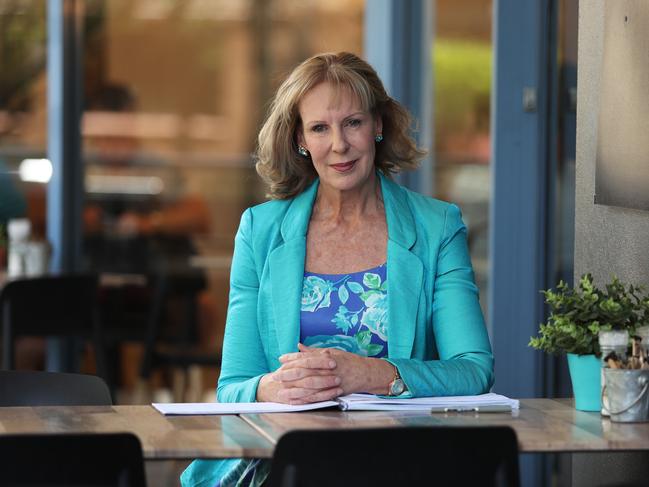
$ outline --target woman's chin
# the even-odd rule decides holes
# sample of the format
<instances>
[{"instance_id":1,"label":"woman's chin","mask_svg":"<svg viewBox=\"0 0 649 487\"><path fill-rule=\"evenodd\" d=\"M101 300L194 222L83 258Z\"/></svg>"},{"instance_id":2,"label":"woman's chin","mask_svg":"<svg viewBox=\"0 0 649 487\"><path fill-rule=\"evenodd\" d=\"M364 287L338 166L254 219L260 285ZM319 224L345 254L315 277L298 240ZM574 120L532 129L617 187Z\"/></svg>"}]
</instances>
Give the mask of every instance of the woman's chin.
<instances>
[{"instance_id":1,"label":"woman's chin","mask_svg":"<svg viewBox=\"0 0 649 487\"><path fill-rule=\"evenodd\" d=\"M373 185L374 179L374 173L371 171L367 174L359 170L358 165L355 165L350 171L342 173L336 172L325 178L321 178L320 182L321 186L337 191L343 192L359 190L367 186Z\"/></svg>"}]
</instances>

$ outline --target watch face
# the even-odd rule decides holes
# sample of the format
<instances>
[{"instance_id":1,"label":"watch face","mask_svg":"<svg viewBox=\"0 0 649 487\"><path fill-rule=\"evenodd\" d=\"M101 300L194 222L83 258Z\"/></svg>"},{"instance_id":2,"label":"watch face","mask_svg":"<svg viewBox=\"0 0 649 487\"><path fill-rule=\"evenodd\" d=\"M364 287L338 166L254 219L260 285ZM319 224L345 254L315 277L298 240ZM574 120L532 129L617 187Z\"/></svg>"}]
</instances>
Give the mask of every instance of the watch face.
<instances>
[{"instance_id":1,"label":"watch face","mask_svg":"<svg viewBox=\"0 0 649 487\"><path fill-rule=\"evenodd\" d=\"M391 383L390 388L390 394L391 396L395 396L399 395L404 392L405 387L404 383L402 379L396 379Z\"/></svg>"}]
</instances>

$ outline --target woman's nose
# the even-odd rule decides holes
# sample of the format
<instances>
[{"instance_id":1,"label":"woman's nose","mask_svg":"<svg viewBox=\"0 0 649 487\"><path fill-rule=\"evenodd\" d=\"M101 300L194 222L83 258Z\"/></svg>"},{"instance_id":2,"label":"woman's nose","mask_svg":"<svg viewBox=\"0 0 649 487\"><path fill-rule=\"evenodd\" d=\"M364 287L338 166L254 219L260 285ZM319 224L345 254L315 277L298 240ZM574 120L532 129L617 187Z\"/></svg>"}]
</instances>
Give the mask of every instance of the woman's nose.
<instances>
[{"instance_id":1,"label":"woman's nose","mask_svg":"<svg viewBox=\"0 0 649 487\"><path fill-rule=\"evenodd\" d=\"M343 130L338 128L333 130L332 150L337 153L342 153L346 152L349 147L349 144L346 138Z\"/></svg>"}]
</instances>

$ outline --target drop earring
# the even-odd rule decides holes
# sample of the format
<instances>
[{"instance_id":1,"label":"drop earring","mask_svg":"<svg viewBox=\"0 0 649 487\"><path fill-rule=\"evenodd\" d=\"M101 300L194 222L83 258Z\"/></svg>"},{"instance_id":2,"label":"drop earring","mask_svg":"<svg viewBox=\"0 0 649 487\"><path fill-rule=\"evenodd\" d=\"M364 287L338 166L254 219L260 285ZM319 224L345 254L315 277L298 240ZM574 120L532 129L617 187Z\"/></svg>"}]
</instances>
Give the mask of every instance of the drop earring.
<instances>
[{"instance_id":1,"label":"drop earring","mask_svg":"<svg viewBox=\"0 0 649 487\"><path fill-rule=\"evenodd\" d=\"M375 136L375 140L378 144L379 143L383 140L383 135L380 133Z\"/></svg>"},{"instance_id":2,"label":"drop earring","mask_svg":"<svg viewBox=\"0 0 649 487\"><path fill-rule=\"evenodd\" d=\"M306 148L300 145L299 144L297 151L300 155L304 157L308 157L309 154Z\"/></svg>"}]
</instances>

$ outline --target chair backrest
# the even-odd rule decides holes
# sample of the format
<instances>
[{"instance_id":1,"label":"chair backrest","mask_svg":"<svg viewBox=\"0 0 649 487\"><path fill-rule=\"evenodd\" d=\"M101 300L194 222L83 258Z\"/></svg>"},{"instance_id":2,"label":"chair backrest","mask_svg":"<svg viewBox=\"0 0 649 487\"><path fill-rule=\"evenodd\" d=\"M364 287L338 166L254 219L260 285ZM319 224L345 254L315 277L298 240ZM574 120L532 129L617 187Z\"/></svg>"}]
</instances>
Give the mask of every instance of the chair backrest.
<instances>
[{"instance_id":1,"label":"chair backrest","mask_svg":"<svg viewBox=\"0 0 649 487\"><path fill-rule=\"evenodd\" d=\"M2 368L6 370L14 368L14 339L19 336L41 336L76 337L91 339L95 342L98 369L103 366L103 350L97 304L98 278L94 275L61 275L21 279L10 281L5 284L0 293L0 319L2 323L2 339L3 343Z\"/></svg>"},{"instance_id":2,"label":"chair backrest","mask_svg":"<svg viewBox=\"0 0 649 487\"><path fill-rule=\"evenodd\" d=\"M0 435L0 458L2 458L2 476L1 485L9 487L61 487L65 486L104 487L146 487L143 457L141 445L137 437L129 433L117 434L52 434Z\"/></svg>"},{"instance_id":3,"label":"chair backrest","mask_svg":"<svg viewBox=\"0 0 649 487\"><path fill-rule=\"evenodd\" d=\"M514 431L508 427L404 427L398 428L291 431L281 437L275 449L268 485L275 487L315 487L333 485L344 487L361 485L382 486L406 485L501 486L519 486L517 438Z\"/></svg>"},{"instance_id":4,"label":"chair backrest","mask_svg":"<svg viewBox=\"0 0 649 487\"><path fill-rule=\"evenodd\" d=\"M0 371L0 407L36 406L91 405L112 405L111 395L108 386L101 377L89 375L32 371Z\"/></svg>"}]
</instances>

